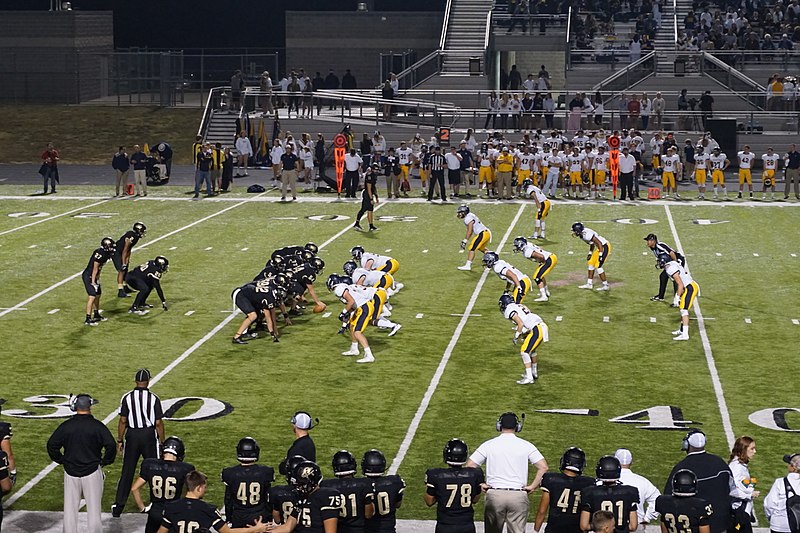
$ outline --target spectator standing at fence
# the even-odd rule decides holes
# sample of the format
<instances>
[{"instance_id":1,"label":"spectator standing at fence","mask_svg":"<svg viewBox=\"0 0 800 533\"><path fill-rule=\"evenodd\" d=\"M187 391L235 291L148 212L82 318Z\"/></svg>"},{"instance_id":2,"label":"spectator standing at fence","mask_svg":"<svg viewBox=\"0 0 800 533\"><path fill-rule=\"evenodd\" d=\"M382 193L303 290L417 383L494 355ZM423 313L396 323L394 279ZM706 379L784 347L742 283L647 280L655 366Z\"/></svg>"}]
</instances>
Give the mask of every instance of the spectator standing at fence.
<instances>
[{"instance_id":1,"label":"spectator standing at fence","mask_svg":"<svg viewBox=\"0 0 800 533\"><path fill-rule=\"evenodd\" d=\"M124 146L120 146L118 151L114 156L112 160L112 167L116 173L115 196L120 196L120 190L122 190L122 196L127 195L128 185L128 174L130 166L130 162L129 157L125 150Z\"/></svg>"},{"instance_id":2,"label":"spectator standing at fence","mask_svg":"<svg viewBox=\"0 0 800 533\"><path fill-rule=\"evenodd\" d=\"M704 130L708 131L707 120L712 117L714 99L711 94L710 90L706 90L700 98L699 103L699 108L701 112L702 119L702 123Z\"/></svg>"},{"instance_id":3,"label":"spectator standing at fence","mask_svg":"<svg viewBox=\"0 0 800 533\"><path fill-rule=\"evenodd\" d=\"M262 112L262 115L266 115L268 116L274 112L272 100L273 84L269 72L265 70L261 75L259 79L259 89L262 94L259 99Z\"/></svg>"},{"instance_id":4,"label":"spectator standing at fence","mask_svg":"<svg viewBox=\"0 0 800 533\"><path fill-rule=\"evenodd\" d=\"M316 93L325 88L325 81L322 77L320 72L316 72L314 77L311 81L312 92ZM314 97L314 106L316 107L316 111L317 115L320 115L322 106L322 100L318 95Z\"/></svg>"},{"instance_id":5,"label":"spectator standing at fence","mask_svg":"<svg viewBox=\"0 0 800 533\"><path fill-rule=\"evenodd\" d=\"M245 83L240 70L236 70L231 78L231 102L230 111L238 111L241 106L241 98Z\"/></svg>"},{"instance_id":6,"label":"spectator standing at fence","mask_svg":"<svg viewBox=\"0 0 800 533\"><path fill-rule=\"evenodd\" d=\"M629 46L629 50L630 62L633 63L637 61L641 58L641 54L642 48L640 39L638 34L635 34L630 42Z\"/></svg>"},{"instance_id":7,"label":"spectator standing at fence","mask_svg":"<svg viewBox=\"0 0 800 533\"><path fill-rule=\"evenodd\" d=\"M641 103L637 95L634 94L628 102L627 107L629 118L629 128L634 129L638 128L638 122L641 112Z\"/></svg>"},{"instance_id":8,"label":"spectator standing at fence","mask_svg":"<svg viewBox=\"0 0 800 533\"><path fill-rule=\"evenodd\" d=\"M650 118L652 111L652 102L648 97L647 93L643 93L640 102L640 109L642 124L642 130L645 131L648 129Z\"/></svg>"},{"instance_id":9,"label":"spectator standing at fence","mask_svg":"<svg viewBox=\"0 0 800 533\"><path fill-rule=\"evenodd\" d=\"M330 69L328 74L325 79L325 89L330 90L338 90L340 87L340 81L332 69ZM329 110L333 110L337 109L336 99L329 99Z\"/></svg>"},{"instance_id":10,"label":"spectator standing at fence","mask_svg":"<svg viewBox=\"0 0 800 533\"><path fill-rule=\"evenodd\" d=\"M661 92L657 92L655 97L652 101L652 112L655 117L655 129L661 129L662 127L663 116L666 108L666 102L663 97Z\"/></svg>"},{"instance_id":11,"label":"spectator standing at fence","mask_svg":"<svg viewBox=\"0 0 800 533\"><path fill-rule=\"evenodd\" d=\"M511 68L509 75L508 88L513 91L519 90L522 85L522 77L520 72L517 68L517 64L513 64Z\"/></svg>"},{"instance_id":12,"label":"spectator standing at fence","mask_svg":"<svg viewBox=\"0 0 800 533\"><path fill-rule=\"evenodd\" d=\"M134 170L134 177L135 191L137 196L147 196L147 190L146 169L147 161L147 156L141 149L139 145L134 145L134 152L129 159Z\"/></svg>"},{"instance_id":13,"label":"spectator standing at fence","mask_svg":"<svg viewBox=\"0 0 800 533\"><path fill-rule=\"evenodd\" d=\"M495 91L491 91L487 99L486 107L487 109L487 113L485 122L484 129L489 129L489 124L491 120L491 128L495 130L496 124L496 120L500 107L500 102Z\"/></svg>"},{"instance_id":14,"label":"spectator standing at fence","mask_svg":"<svg viewBox=\"0 0 800 533\"><path fill-rule=\"evenodd\" d=\"M315 163L318 169L319 180L327 183L326 168L326 164L325 141L324 136L320 133L318 133L314 151Z\"/></svg>"},{"instance_id":15,"label":"spectator standing at fence","mask_svg":"<svg viewBox=\"0 0 800 533\"><path fill-rule=\"evenodd\" d=\"M253 149L245 130L241 130L235 142L235 147L238 153L238 167L236 177L248 176L248 171L247 173L249 159L253 154Z\"/></svg>"},{"instance_id":16,"label":"spectator standing at fence","mask_svg":"<svg viewBox=\"0 0 800 533\"><path fill-rule=\"evenodd\" d=\"M56 184L59 180L58 173L58 169L57 165L60 158L60 154L55 148L53 143L49 142L46 147L45 151L41 155L42 165L39 172L43 178L43 192L45 195L48 191L48 182L50 185L51 193L56 193Z\"/></svg>"},{"instance_id":17,"label":"spectator standing at fence","mask_svg":"<svg viewBox=\"0 0 800 533\"><path fill-rule=\"evenodd\" d=\"M381 90L381 96L384 101L383 106L383 113L385 121L390 121L392 114L392 106L390 102L394 97L394 92L391 86L390 80L387 78L385 81Z\"/></svg>"},{"instance_id":18,"label":"spectator standing at fence","mask_svg":"<svg viewBox=\"0 0 800 533\"><path fill-rule=\"evenodd\" d=\"M767 104L767 109L771 111L780 111L782 108L784 84L783 86L783 80L779 75L775 75L773 80L769 87L771 95L769 96Z\"/></svg>"}]
</instances>

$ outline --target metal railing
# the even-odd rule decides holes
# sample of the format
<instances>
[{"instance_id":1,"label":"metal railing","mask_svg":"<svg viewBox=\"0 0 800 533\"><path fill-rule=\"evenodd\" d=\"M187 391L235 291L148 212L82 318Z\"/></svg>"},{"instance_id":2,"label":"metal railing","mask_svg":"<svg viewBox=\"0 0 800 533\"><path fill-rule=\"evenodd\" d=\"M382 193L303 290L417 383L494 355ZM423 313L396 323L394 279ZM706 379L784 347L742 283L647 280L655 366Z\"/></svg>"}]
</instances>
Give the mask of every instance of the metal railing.
<instances>
[{"instance_id":1,"label":"metal railing","mask_svg":"<svg viewBox=\"0 0 800 533\"><path fill-rule=\"evenodd\" d=\"M592 92L611 92L615 93L629 88L634 85L655 74L657 66L657 53L651 52L634 62L592 87Z\"/></svg>"},{"instance_id":2,"label":"metal railing","mask_svg":"<svg viewBox=\"0 0 800 533\"><path fill-rule=\"evenodd\" d=\"M447 0L445 10L442 29L440 37L439 46L440 50L444 49L448 27L449 27L449 19L451 10L452 0Z\"/></svg>"},{"instance_id":3,"label":"metal railing","mask_svg":"<svg viewBox=\"0 0 800 533\"><path fill-rule=\"evenodd\" d=\"M222 108L226 97L226 91L230 90L230 85L226 87L217 87L210 89L208 95L204 108L202 119L197 132L197 136L205 138L210 123L213 110L220 109Z\"/></svg>"},{"instance_id":4,"label":"metal railing","mask_svg":"<svg viewBox=\"0 0 800 533\"><path fill-rule=\"evenodd\" d=\"M677 50L679 33L678 22L678 17L677 0L672 0L673 18L673 40L676 51Z\"/></svg>"},{"instance_id":5,"label":"metal railing","mask_svg":"<svg viewBox=\"0 0 800 533\"><path fill-rule=\"evenodd\" d=\"M504 14L494 13L492 17L492 32L496 34L503 34L504 29L508 33L512 32L514 27L521 26L522 30L522 35L535 35L534 27L538 27L538 35L541 36L547 35L548 30L566 31L569 19L567 14L540 15L534 14Z\"/></svg>"},{"instance_id":6,"label":"metal railing","mask_svg":"<svg viewBox=\"0 0 800 533\"><path fill-rule=\"evenodd\" d=\"M492 34L491 30L492 26L493 10L491 10L487 13L485 30L484 37L484 50L488 51L490 41L490 37Z\"/></svg>"},{"instance_id":7,"label":"metal railing","mask_svg":"<svg viewBox=\"0 0 800 533\"><path fill-rule=\"evenodd\" d=\"M411 88L437 74L441 71L441 50L435 50L429 54L402 71L396 74L398 81L398 85L400 89L406 89Z\"/></svg>"},{"instance_id":8,"label":"metal railing","mask_svg":"<svg viewBox=\"0 0 800 533\"><path fill-rule=\"evenodd\" d=\"M701 71L709 77L758 108L762 110L766 108L765 96L766 96L766 88L732 67L713 55L706 52L702 52L701 59Z\"/></svg>"}]
</instances>

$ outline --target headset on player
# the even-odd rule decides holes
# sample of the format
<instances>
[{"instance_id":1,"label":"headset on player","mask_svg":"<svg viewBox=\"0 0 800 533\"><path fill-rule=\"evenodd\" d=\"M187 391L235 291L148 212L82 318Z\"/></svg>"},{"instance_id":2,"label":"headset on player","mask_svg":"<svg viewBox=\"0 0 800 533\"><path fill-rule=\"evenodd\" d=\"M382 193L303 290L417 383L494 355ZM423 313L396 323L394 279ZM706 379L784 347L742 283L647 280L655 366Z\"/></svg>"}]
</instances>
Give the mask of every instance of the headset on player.
<instances>
[{"instance_id":1,"label":"headset on player","mask_svg":"<svg viewBox=\"0 0 800 533\"><path fill-rule=\"evenodd\" d=\"M505 412L499 416L496 422L496 429L498 432L502 431L502 420L506 415L510 415L514 417L515 423L514 431L517 433L521 431L524 425L525 413L522 413L521 416L517 416L516 413L510 412Z\"/></svg>"}]
</instances>

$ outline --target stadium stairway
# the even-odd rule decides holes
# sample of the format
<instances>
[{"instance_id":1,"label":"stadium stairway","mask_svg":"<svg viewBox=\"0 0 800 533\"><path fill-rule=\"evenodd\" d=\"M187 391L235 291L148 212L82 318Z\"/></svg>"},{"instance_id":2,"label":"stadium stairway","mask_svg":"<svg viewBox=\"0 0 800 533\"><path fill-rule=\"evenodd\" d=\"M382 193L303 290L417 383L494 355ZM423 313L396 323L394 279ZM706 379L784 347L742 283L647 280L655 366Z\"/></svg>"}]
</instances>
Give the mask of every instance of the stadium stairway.
<instances>
[{"instance_id":1,"label":"stadium stairway","mask_svg":"<svg viewBox=\"0 0 800 533\"><path fill-rule=\"evenodd\" d=\"M213 111L210 119L204 140L213 144L218 142L224 145L232 145L237 133L236 128L236 120L239 114L233 113L229 113L225 111Z\"/></svg>"},{"instance_id":2,"label":"stadium stairway","mask_svg":"<svg viewBox=\"0 0 800 533\"><path fill-rule=\"evenodd\" d=\"M447 55L447 51L476 50L483 50L485 36L487 15L493 8L493 0L451 0L451 4L444 44L445 55L442 66L442 74L449 74L462 75L469 74L469 57Z\"/></svg>"}]
</instances>

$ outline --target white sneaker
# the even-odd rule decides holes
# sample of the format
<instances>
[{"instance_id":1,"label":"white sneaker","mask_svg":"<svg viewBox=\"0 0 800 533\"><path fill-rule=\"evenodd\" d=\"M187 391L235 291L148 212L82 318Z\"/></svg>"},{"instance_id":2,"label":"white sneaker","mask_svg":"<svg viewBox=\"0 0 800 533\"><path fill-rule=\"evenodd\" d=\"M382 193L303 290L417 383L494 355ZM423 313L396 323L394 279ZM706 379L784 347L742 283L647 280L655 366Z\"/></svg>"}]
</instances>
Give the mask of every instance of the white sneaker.
<instances>
[{"instance_id":1,"label":"white sneaker","mask_svg":"<svg viewBox=\"0 0 800 533\"><path fill-rule=\"evenodd\" d=\"M594 290L599 291L607 291L609 290L609 286L607 285L603 285Z\"/></svg>"},{"instance_id":2,"label":"white sneaker","mask_svg":"<svg viewBox=\"0 0 800 533\"><path fill-rule=\"evenodd\" d=\"M538 298L534 299L534 302L543 302L548 301L548 297L546 296L541 296Z\"/></svg>"},{"instance_id":3,"label":"white sneaker","mask_svg":"<svg viewBox=\"0 0 800 533\"><path fill-rule=\"evenodd\" d=\"M388 335L389 337L393 336L401 329L402 325L400 324L395 324Z\"/></svg>"},{"instance_id":4,"label":"white sneaker","mask_svg":"<svg viewBox=\"0 0 800 533\"><path fill-rule=\"evenodd\" d=\"M362 358L357 360L356 362L359 363L371 363L375 361L375 358L372 356L365 356Z\"/></svg>"},{"instance_id":5,"label":"white sneaker","mask_svg":"<svg viewBox=\"0 0 800 533\"><path fill-rule=\"evenodd\" d=\"M551 295L551 294L549 290L550 289L545 289L545 292L548 297L552 296Z\"/></svg>"},{"instance_id":6,"label":"white sneaker","mask_svg":"<svg viewBox=\"0 0 800 533\"><path fill-rule=\"evenodd\" d=\"M354 350L347 350L349 351L342 352L341 355L346 356L355 356L359 355L359 351L358 350L352 351Z\"/></svg>"},{"instance_id":7,"label":"white sneaker","mask_svg":"<svg viewBox=\"0 0 800 533\"><path fill-rule=\"evenodd\" d=\"M587 289L591 290L593 288L593 284L588 284L588 283L580 286L577 288L583 289Z\"/></svg>"},{"instance_id":8,"label":"white sneaker","mask_svg":"<svg viewBox=\"0 0 800 533\"><path fill-rule=\"evenodd\" d=\"M673 340L678 341L684 341L689 340L689 336L688 333L684 333L677 336L673 337Z\"/></svg>"},{"instance_id":9,"label":"white sneaker","mask_svg":"<svg viewBox=\"0 0 800 533\"><path fill-rule=\"evenodd\" d=\"M459 270L464 271L469 271L471 270L471 266L466 264L456 268Z\"/></svg>"},{"instance_id":10,"label":"white sneaker","mask_svg":"<svg viewBox=\"0 0 800 533\"><path fill-rule=\"evenodd\" d=\"M394 288L395 292L397 292L404 288L404 284L402 283L397 282L396 284L395 282L395 286Z\"/></svg>"},{"instance_id":11,"label":"white sneaker","mask_svg":"<svg viewBox=\"0 0 800 533\"><path fill-rule=\"evenodd\" d=\"M677 336L682 334L682 330L679 329L671 332L673 336Z\"/></svg>"},{"instance_id":12,"label":"white sneaker","mask_svg":"<svg viewBox=\"0 0 800 533\"><path fill-rule=\"evenodd\" d=\"M516 381L517 384L524 385L529 384L533 384L535 383L535 379L533 378L529 378L526 376L521 379Z\"/></svg>"}]
</instances>

